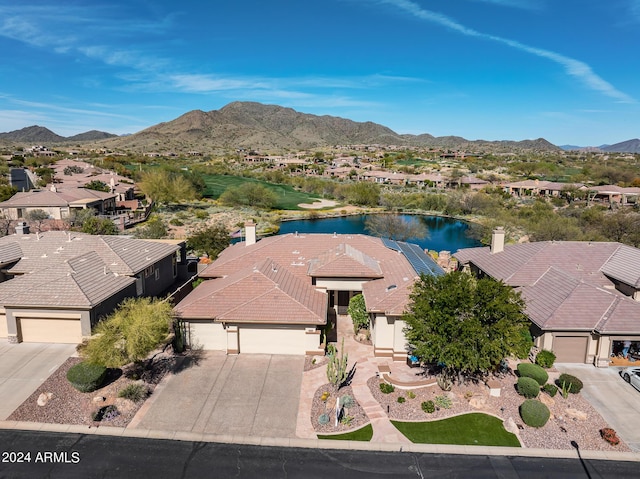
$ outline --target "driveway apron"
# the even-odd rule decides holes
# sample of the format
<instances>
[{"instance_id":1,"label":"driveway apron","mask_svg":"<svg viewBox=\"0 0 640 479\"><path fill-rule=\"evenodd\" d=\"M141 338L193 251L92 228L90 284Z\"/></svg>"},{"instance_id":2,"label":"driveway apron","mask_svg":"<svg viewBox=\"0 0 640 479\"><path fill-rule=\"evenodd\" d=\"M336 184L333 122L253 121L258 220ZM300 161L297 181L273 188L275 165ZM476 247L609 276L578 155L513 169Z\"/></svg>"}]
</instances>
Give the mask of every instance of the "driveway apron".
<instances>
[{"instance_id":1,"label":"driveway apron","mask_svg":"<svg viewBox=\"0 0 640 479\"><path fill-rule=\"evenodd\" d=\"M200 362L166 378L129 426L135 428L182 431L201 433L269 437L295 437L296 420L304 360L303 356L263 355L259 354L228 356L223 353L209 352Z\"/></svg>"}]
</instances>

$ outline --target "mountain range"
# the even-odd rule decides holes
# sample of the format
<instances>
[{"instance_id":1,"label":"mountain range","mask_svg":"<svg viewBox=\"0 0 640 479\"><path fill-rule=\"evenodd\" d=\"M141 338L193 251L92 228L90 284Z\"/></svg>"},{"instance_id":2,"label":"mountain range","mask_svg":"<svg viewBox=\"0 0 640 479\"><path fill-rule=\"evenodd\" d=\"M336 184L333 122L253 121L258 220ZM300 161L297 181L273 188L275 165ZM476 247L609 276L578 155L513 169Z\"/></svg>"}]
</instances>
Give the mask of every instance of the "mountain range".
<instances>
[{"instance_id":1,"label":"mountain range","mask_svg":"<svg viewBox=\"0 0 640 479\"><path fill-rule=\"evenodd\" d=\"M62 137L42 126L33 126L6 133L0 133L0 139L31 144L62 144L70 142L97 142L104 147L129 149L135 151L172 151L206 150L220 148L250 148L260 150L299 150L338 145L383 145L416 146L480 152L555 151L562 150L544 139L517 141L499 141L469 140L456 136L435 137L427 133L418 135L399 134L385 126L371 122L358 122L334 116L320 116L298 112L290 108L253 102L233 102L220 109L207 112L200 110L190 111L171 121L157 124L139 132L125 136L118 136L96 130L69 137ZM640 139L608 146L606 151L623 151L640 152ZM625 150L610 150L618 145Z\"/></svg>"},{"instance_id":2,"label":"mountain range","mask_svg":"<svg viewBox=\"0 0 640 479\"><path fill-rule=\"evenodd\" d=\"M610 152L625 153L640 153L640 139L632 139L611 145L589 146L588 147L572 145L561 145L560 148L567 151L575 150L580 151Z\"/></svg>"}]
</instances>

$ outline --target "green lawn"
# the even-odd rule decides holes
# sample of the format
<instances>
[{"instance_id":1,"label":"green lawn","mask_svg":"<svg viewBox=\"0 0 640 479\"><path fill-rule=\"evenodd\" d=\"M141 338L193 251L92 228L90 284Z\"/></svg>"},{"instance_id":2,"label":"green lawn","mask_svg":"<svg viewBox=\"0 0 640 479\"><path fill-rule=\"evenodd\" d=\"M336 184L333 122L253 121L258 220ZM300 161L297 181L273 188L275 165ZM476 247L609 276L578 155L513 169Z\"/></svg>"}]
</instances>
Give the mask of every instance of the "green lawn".
<instances>
[{"instance_id":1,"label":"green lawn","mask_svg":"<svg viewBox=\"0 0 640 479\"><path fill-rule=\"evenodd\" d=\"M207 187L203 196L216 199L229 187L236 187L244 183L249 182L258 183L268 188L276 194L278 199L274 208L285 210L299 210L298 203L312 203L319 198L315 196L296 190L289 185L282 185L270 183L251 178L227 175L204 175L203 178Z\"/></svg>"},{"instance_id":2,"label":"green lawn","mask_svg":"<svg viewBox=\"0 0 640 479\"><path fill-rule=\"evenodd\" d=\"M367 425L357 430L348 433L332 435L318 435L319 439L350 440L355 441L370 441L373 435L373 430L371 424L367 424Z\"/></svg>"},{"instance_id":3,"label":"green lawn","mask_svg":"<svg viewBox=\"0 0 640 479\"><path fill-rule=\"evenodd\" d=\"M515 435L505 430L501 420L495 417L480 413L470 413L442 420L430 422L409 422L391 421L395 427L414 443L435 444L473 445L520 447L520 443Z\"/></svg>"}]
</instances>

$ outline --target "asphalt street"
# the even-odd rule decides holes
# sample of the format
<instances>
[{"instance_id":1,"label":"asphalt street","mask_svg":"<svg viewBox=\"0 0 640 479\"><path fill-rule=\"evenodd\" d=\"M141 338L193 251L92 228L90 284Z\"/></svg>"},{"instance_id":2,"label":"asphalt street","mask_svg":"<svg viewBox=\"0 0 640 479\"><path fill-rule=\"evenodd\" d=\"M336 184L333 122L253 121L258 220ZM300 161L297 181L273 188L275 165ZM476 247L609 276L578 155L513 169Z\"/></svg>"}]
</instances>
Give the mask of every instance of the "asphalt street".
<instances>
[{"instance_id":1,"label":"asphalt street","mask_svg":"<svg viewBox=\"0 0 640 479\"><path fill-rule=\"evenodd\" d=\"M469 455L429 454L402 452L377 452L373 451L304 449L148 439L78 434L0 430L0 478L16 479L59 478L205 478L330 478L335 479L380 478L520 478L524 479L557 478L603 478L638 477L638 464L634 462L582 460L576 455L574 459Z\"/></svg>"}]
</instances>

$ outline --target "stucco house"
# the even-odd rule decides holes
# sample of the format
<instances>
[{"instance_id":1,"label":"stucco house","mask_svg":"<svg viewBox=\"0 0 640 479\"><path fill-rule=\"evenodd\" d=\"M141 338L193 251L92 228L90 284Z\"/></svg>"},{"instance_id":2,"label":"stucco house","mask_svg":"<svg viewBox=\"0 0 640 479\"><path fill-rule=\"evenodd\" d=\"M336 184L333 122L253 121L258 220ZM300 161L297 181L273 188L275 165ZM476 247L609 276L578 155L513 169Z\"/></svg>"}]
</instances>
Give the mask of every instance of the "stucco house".
<instances>
[{"instance_id":1,"label":"stucco house","mask_svg":"<svg viewBox=\"0 0 640 479\"><path fill-rule=\"evenodd\" d=\"M205 281L175 307L175 311L184 323L192 346L200 345L205 349L225 351L229 353L322 354L321 331L335 320L335 314L345 314L351 297L359 293L363 294L371 322L371 336L376 356L406 360L407 350L403 331L404 325L400 318L409 300L410 288L419 273L442 274L442 270L418 246L362 235L316 234L290 234L268 237L256 242L255 224L246 224L246 241L229 246L200 275Z\"/></svg>"},{"instance_id":2,"label":"stucco house","mask_svg":"<svg viewBox=\"0 0 640 479\"><path fill-rule=\"evenodd\" d=\"M177 280L179 264L184 260L181 245L126 238L119 236L95 236L74 232L52 231L34 234L18 229L22 233L0 238L0 337L12 343L26 342L78 343L90 335L92 327L103 317L111 313L123 299L130 297L148 296L153 297L163 295Z\"/></svg>"},{"instance_id":3,"label":"stucco house","mask_svg":"<svg viewBox=\"0 0 640 479\"><path fill-rule=\"evenodd\" d=\"M638 344L640 338L640 250L615 242L561 242L552 241L504 245L504 230L498 229L493 232L491 247L461 249L454 255L462 267L479 276L486 275L504 282L520 291L526 302L526 312L532 323L532 332L536 347L552 350L557 356L557 362L594 364L599 367L608 367L610 356L617 353L626 341Z\"/></svg>"}]
</instances>

